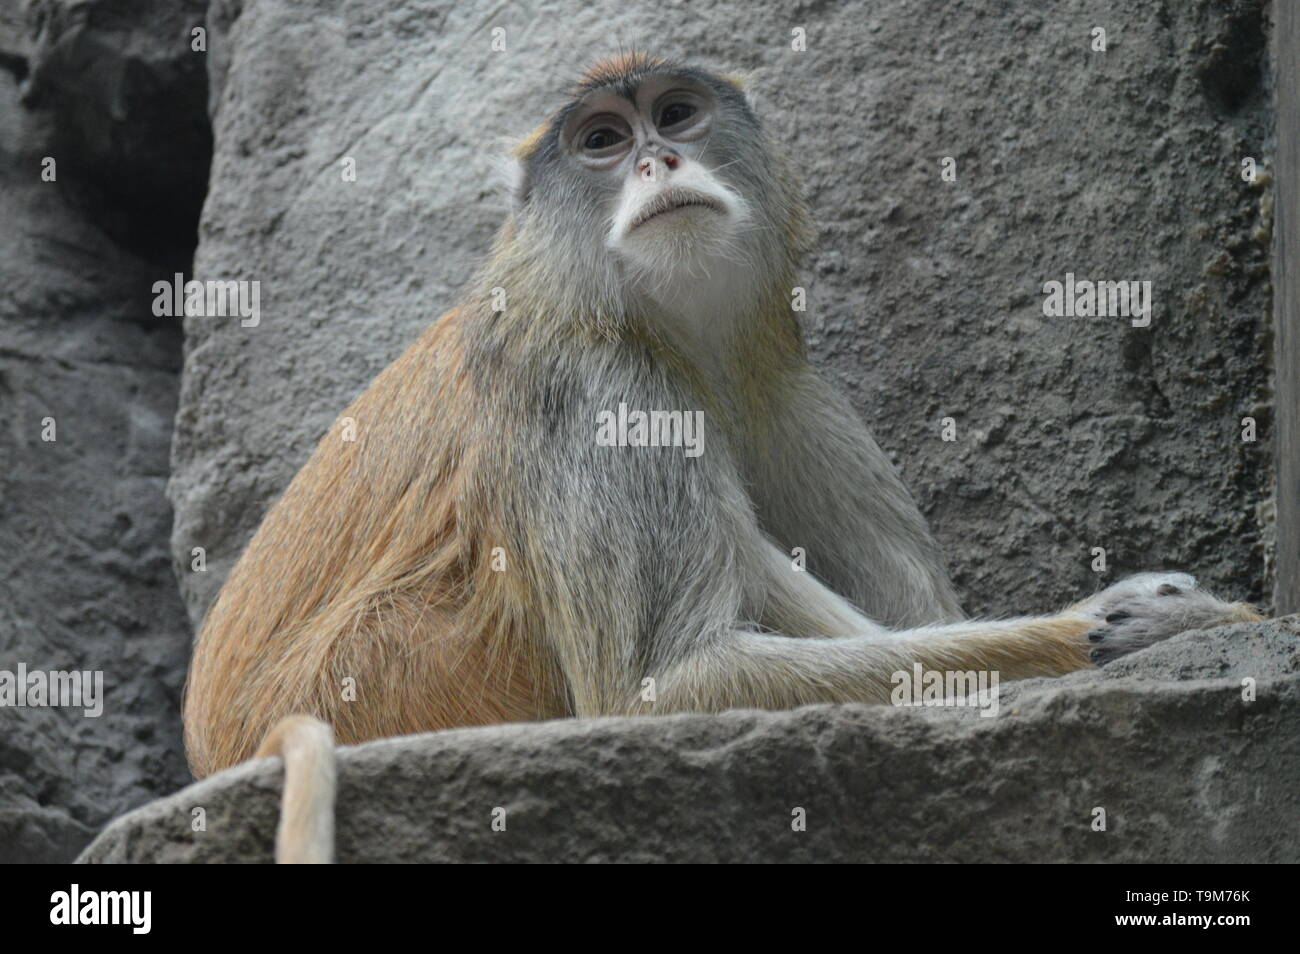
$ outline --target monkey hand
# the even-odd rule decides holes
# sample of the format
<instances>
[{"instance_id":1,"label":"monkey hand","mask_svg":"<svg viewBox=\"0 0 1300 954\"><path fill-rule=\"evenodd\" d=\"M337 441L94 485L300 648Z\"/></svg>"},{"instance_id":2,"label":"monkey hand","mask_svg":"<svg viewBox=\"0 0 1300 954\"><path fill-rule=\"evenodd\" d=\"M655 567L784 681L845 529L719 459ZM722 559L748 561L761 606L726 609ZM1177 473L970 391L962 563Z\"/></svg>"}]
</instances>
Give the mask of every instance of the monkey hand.
<instances>
[{"instance_id":1,"label":"monkey hand","mask_svg":"<svg viewBox=\"0 0 1300 954\"><path fill-rule=\"evenodd\" d=\"M1251 606L1241 603L1228 603L1197 587L1195 578L1188 574L1168 572L1151 572L1131 576L1070 608L1070 612L1082 614L1100 624L1087 634L1092 646L1090 657L1093 663L1100 666L1184 631L1207 628L1232 622L1257 621L1262 619Z\"/></svg>"}]
</instances>

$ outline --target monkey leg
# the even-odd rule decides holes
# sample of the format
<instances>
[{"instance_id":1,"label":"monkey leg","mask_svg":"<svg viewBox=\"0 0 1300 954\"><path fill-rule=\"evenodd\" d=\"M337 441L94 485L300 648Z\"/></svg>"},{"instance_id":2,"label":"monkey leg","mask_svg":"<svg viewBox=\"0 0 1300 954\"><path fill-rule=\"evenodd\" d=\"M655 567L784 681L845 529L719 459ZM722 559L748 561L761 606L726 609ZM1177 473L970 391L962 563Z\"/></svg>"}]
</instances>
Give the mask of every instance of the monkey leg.
<instances>
[{"instance_id":1,"label":"monkey leg","mask_svg":"<svg viewBox=\"0 0 1300 954\"><path fill-rule=\"evenodd\" d=\"M1246 604L1224 602L1201 590L1187 574L1150 573L1128 578L1054 616L942 624L897 631L875 630L836 638L805 638L737 629L703 640L700 649L668 666L657 680L656 703L637 705L637 711L699 710L712 711L737 707L783 708L818 702L887 702L893 690L895 673L910 672L918 663L927 671L996 671L1000 680L1059 675L1106 662L1186 630L1261 618ZM773 594L778 597L770 615L792 621L799 615L779 605L796 593L825 605L818 618L830 621L833 596L815 581L785 579ZM817 627L817 635L850 622L841 614L840 620Z\"/></svg>"},{"instance_id":2,"label":"monkey leg","mask_svg":"<svg viewBox=\"0 0 1300 954\"><path fill-rule=\"evenodd\" d=\"M997 671L999 680L1058 675L1090 667L1088 634L1097 623L1081 615L939 625L901 632L837 638L801 638L739 630L717 635L701 650L666 668L657 681L656 702L636 704L635 712L708 711L748 707L779 709L820 702L889 702L896 672L911 672L918 662L926 671Z\"/></svg>"}]
</instances>

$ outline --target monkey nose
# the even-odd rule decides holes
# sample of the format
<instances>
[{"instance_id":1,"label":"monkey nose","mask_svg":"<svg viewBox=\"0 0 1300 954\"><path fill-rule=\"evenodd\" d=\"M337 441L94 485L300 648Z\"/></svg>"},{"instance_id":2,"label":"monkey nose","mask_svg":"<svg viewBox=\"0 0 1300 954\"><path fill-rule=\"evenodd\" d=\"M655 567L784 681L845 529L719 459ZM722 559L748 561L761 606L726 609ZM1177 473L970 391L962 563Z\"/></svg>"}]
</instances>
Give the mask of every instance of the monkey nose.
<instances>
[{"instance_id":1,"label":"monkey nose","mask_svg":"<svg viewBox=\"0 0 1300 954\"><path fill-rule=\"evenodd\" d=\"M646 156L637 161L636 168L638 174L647 179L653 179L658 172L657 163L661 162L666 170L670 171L679 167L682 159L675 153L666 152L656 156Z\"/></svg>"}]
</instances>

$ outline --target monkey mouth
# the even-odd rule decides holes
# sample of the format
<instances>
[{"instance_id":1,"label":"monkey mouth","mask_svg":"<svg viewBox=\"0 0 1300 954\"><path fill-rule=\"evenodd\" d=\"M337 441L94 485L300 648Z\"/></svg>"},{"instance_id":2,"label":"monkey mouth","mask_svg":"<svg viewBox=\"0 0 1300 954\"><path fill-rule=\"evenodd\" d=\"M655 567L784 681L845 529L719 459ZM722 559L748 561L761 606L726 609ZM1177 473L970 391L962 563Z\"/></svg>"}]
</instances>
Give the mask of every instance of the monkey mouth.
<instances>
[{"instance_id":1,"label":"monkey mouth","mask_svg":"<svg viewBox=\"0 0 1300 954\"><path fill-rule=\"evenodd\" d=\"M659 193L643 205L628 227L629 233L656 217L685 208L698 207L722 213L726 210L718 200L699 192L677 189L670 189Z\"/></svg>"}]
</instances>

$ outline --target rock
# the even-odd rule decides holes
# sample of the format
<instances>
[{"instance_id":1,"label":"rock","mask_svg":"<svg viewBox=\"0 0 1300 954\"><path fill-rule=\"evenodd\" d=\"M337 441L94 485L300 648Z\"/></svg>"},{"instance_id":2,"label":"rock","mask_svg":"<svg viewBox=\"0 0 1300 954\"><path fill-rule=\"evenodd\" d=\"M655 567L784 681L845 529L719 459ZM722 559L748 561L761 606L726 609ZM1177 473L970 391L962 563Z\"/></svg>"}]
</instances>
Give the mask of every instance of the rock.
<instances>
[{"instance_id":1,"label":"rock","mask_svg":"<svg viewBox=\"0 0 1300 954\"><path fill-rule=\"evenodd\" d=\"M0 17L0 64L16 80L23 109L50 118L48 152L57 156L63 193L119 245L169 267L188 267L193 253L196 223L205 197L212 133L206 115L206 52L193 48L207 37L194 37L193 30L204 30L205 0L16 0Z\"/></svg>"},{"instance_id":2,"label":"rock","mask_svg":"<svg viewBox=\"0 0 1300 954\"><path fill-rule=\"evenodd\" d=\"M173 518L165 494L180 369L180 326L150 313L150 288L177 256L188 261L203 186L189 183L189 245L157 250L168 228L148 203L130 210L151 189L166 203L171 175L206 158L185 155L185 141L161 136L172 122L185 126L186 83L197 84L200 125L206 85L202 70L174 76L158 65L177 56L159 52L172 31L149 16L202 12L201 2L31 2L5 6L0 16L0 324L0 669L100 671L104 682L103 714L87 718L76 708L0 708L0 862L67 862L108 819L187 782L177 711L191 635L166 550ZM54 182L41 178L46 156L56 160ZM43 439L51 419L54 441Z\"/></svg>"},{"instance_id":3,"label":"rock","mask_svg":"<svg viewBox=\"0 0 1300 954\"><path fill-rule=\"evenodd\" d=\"M793 711L578 720L450 731L378 741L340 750L338 853L341 862L862 862L1295 862L1300 859L1300 809L1293 781L1300 772L1300 615L1281 620L1184 634L1101 670L1003 686L997 717L983 718L974 709L813 706ZM271 860L281 771L278 760L259 760L226 770L114 822L78 859L84 862L261 862ZM191 831L194 809L205 809L206 832ZM1255 701L1244 702L1241 679L1255 679ZM493 811L505 809L506 831L492 830ZM806 814L806 831L792 831L793 811ZM1105 809L1105 831L1093 831L1096 808Z\"/></svg>"}]
</instances>

